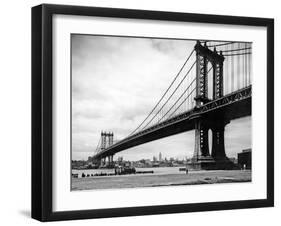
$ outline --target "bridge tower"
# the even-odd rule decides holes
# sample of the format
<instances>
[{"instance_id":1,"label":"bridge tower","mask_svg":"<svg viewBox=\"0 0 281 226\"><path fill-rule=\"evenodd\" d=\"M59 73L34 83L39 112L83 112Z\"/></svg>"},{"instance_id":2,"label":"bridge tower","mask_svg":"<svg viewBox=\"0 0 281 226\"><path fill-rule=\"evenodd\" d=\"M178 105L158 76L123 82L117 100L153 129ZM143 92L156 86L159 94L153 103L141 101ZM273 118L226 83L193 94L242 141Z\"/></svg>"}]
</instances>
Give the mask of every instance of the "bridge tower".
<instances>
[{"instance_id":1,"label":"bridge tower","mask_svg":"<svg viewBox=\"0 0 281 226\"><path fill-rule=\"evenodd\" d=\"M225 155L224 136L224 130L225 126L228 122L224 119L223 112L222 114L212 115L199 115L194 118L195 122L195 146L194 153L190 167L198 169L215 169L230 168L230 162ZM205 42L204 47L198 40L195 46L196 56L196 94L195 98L196 103L195 110L212 100L208 98L208 63L211 64L213 71L213 88L212 99L214 100L223 96L223 66L224 58L221 53L217 53L216 49L210 51ZM210 155L209 146L209 135L208 133L211 128L212 132L212 152Z\"/></svg>"},{"instance_id":2,"label":"bridge tower","mask_svg":"<svg viewBox=\"0 0 281 226\"><path fill-rule=\"evenodd\" d=\"M100 147L101 151L105 150L107 148L112 145L113 145L113 141L114 135L112 132L103 132L102 130L101 135L101 145ZM102 157L100 162L100 166L103 167L107 165L108 166L113 166L113 154L109 155ZM107 157L107 162L106 160Z\"/></svg>"},{"instance_id":3,"label":"bridge tower","mask_svg":"<svg viewBox=\"0 0 281 226\"><path fill-rule=\"evenodd\" d=\"M110 133L107 133L108 140L107 144L108 146L106 147L112 146L113 144L113 140L114 136L113 132L108 132ZM113 165L113 154L112 154L108 156L108 164L111 168Z\"/></svg>"},{"instance_id":4,"label":"bridge tower","mask_svg":"<svg viewBox=\"0 0 281 226\"><path fill-rule=\"evenodd\" d=\"M101 150L104 150L106 147L106 133L105 132L101 132Z\"/></svg>"}]
</instances>

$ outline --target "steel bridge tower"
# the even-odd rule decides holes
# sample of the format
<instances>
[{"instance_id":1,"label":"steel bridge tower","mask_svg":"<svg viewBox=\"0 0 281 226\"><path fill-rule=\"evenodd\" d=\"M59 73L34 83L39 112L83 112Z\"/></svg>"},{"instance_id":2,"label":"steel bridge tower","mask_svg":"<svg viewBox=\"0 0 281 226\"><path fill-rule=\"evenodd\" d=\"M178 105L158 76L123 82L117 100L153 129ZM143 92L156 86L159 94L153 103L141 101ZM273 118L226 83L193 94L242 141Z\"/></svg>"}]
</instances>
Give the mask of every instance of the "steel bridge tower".
<instances>
[{"instance_id":1,"label":"steel bridge tower","mask_svg":"<svg viewBox=\"0 0 281 226\"><path fill-rule=\"evenodd\" d=\"M201 115L194 117L195 123L195 148L193 157L189 167L195 169L227 169L233 167L232 162L226 157L224 141L224 128L229 122L224 116L223 112L219 112L221 113ZM195 111L205 104L212 100L215 100L223 96L223 66L224 58L221 51L219 54L214 47L213 51L208 48L205 42L204 47L198 40L195 46L196 58L196 95L194 99L196 102ZM208 99L208 64L210 63L213 73L212 77L214 82L212 82L213 88L212 99ZM209 130L212 130L212 150L211 155L209 149Z\"/></svg>"},{"instance_id":2,"label":"steel bridge tower","mask_svg":"<svg viewBox=\"0 0 281 226\"><path fill-rule=\"evenodd\" d=\"M100 150L102 151L111 146L112 144L113 146L113 142L114 136L113 132L101 132L101 146ZM112 166L113 164L113 155L108 155L108 160L106 163L106 157L102 158L101 161L100 165L103 166L107 166L105 165Z\"/></svg>"}]
</instances>

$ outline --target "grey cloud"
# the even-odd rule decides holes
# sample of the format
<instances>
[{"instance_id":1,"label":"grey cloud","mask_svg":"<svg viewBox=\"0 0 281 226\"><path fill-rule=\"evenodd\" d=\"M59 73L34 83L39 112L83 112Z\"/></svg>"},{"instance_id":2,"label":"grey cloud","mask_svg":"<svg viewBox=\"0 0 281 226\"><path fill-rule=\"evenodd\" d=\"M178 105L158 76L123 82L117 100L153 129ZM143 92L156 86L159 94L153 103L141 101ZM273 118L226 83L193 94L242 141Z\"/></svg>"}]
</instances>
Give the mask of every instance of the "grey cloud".
<instances>
[{"instance_id":1,"label":"grey cloud","mask_svg":"<svg viewBox=\"0 0 281 226\"><path fill-rule=\"evenodd\" d=\"M72 40L72 130L73 158L87 158L89 153L93 153L100 138L100 130L106 130L113 131L117 139L121 139L133 131L151 110L168 86L183 63L188 54L193 49L194 41L156 40L137 38L125 38L84 35L73 35ZM190 132L142 145L120 153L120 155L128 156L128 158L136 158L155 155L161 150L165 155L186 156L192 156L194 145L194 132ZM230 139L235 140L235 147L229 147L230 152L234 154L234 149L240 149L236 145L242 142L246 144L242 137L248 137L250 127L246 121L239 121L229 124L238 132L226 134L226 139ZM244 125L243 129L239 128Z\"/></svg>"}]
</instances>

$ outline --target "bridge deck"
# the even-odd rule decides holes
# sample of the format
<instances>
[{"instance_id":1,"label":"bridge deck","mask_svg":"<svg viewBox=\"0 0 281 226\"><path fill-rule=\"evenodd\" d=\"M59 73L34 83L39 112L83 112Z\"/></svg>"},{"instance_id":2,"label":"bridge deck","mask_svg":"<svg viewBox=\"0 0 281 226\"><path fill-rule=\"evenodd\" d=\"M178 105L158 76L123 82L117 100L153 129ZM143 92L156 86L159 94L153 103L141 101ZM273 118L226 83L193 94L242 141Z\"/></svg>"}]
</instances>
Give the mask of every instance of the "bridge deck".
<instances>
[{"instance_id":1,"label":"bridge deck","mask_svg":"<svg viewBox=\"0 0 281 226\"><path fill-rule=\"evenodd\" d=\"M214 118L218 113L222 114L228 120L232 120L250 115L251 115L251 103L252 89L250 85L248 87L238 90L230 94L223 96L223 97L209 102L197 109L195 108L191 110L178 115L172 118L150 127L144 130L130 136L118 142L104 150L100 152L93 157L98 158L102 158L116 153L135 146L143 144L148 142L184 132L189 131L194 129L194 120L199 117L204 116L210 118Z\"/></svg>"}]
</instances>

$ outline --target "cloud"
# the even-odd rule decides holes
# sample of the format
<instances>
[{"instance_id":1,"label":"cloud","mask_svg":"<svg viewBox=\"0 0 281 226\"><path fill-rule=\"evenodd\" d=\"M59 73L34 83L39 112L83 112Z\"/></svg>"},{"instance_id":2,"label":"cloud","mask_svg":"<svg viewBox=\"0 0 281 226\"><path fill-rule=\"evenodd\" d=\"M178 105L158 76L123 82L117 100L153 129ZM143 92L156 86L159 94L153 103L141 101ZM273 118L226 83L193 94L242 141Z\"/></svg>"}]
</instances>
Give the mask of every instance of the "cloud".
<instances>
[{"instance_id":1,"label":"cloud","mask_svg":"<svg viewBox=\"0 0 281 226\"><path fill-rule=\"evenodd\" d=\"M131 133L148 114L162 95L177 73L194 46L195 41L140 38L112 37L104 36L82 35L72 35L72 147L74 159L80 158L87 159L88 156L93 154L100 138L100 131L113 131L115 135L115 139L119 140ZM171 156L191 156L194 148L194 131L192 131L156 141L121 152L120 155L126 156L132 159L137 159L141 157L151 157L161 151L164 155ZM239 138L239 132L230 135L226 135L226 139L231 139L238 144L242 138ZM184 75L193 62L190 62L180 76ZM239 122L235 129L241 133L241 130ZM238 149L231 146L231 153ZM250 127L242 130L249 131Z\"/></svg>"}]
</instances>

